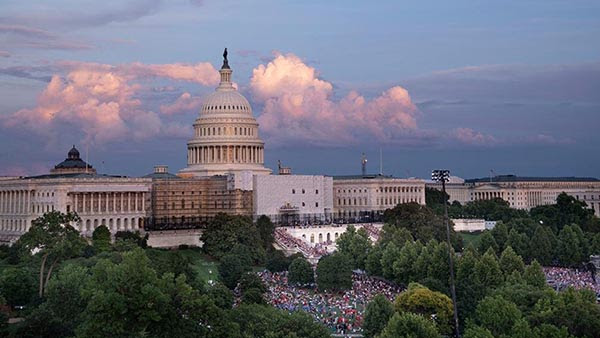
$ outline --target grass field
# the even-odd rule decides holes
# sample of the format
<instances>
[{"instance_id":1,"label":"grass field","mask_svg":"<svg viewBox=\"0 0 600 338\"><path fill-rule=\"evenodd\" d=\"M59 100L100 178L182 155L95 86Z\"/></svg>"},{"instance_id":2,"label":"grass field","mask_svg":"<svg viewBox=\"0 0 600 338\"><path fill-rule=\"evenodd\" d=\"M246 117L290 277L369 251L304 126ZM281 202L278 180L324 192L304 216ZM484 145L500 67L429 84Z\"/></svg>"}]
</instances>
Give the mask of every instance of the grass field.
<instances>
[{"instance_id":1,"label":"grass field","mask_svg":"<svg viewBox=\"0 0 600 338\"><path fill-rule=\"evenodd\" d=\"M190 249L181 249L178 251L190 259L193 268L201 279L208 283L211 283L208 281L216 281L219 279L218 274L218 263L213 259L207 256L203 253L198 250Z\"/></svg>"},{"instance_id":2,"label":"grass field","mask_svg":"<svg viewBox=\"0 0 600 338\"><path fill-rule=\"evenodd\" d=\"M470 245L473 244L471 245L477 246L478 243L480 239L482 233L480 232L471 232L473 233L467 232L460 232L460 234L463 240L463 247L466 248Z\"/></svg>"}]
</instances>

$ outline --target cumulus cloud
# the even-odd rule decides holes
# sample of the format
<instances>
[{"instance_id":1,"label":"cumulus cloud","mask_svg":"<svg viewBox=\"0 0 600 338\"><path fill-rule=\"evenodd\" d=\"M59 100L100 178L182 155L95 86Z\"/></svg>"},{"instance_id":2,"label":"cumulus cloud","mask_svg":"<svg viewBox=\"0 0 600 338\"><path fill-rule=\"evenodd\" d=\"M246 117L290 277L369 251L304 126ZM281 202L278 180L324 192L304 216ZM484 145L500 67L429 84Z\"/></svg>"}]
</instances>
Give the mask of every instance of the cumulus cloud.
<instances>
[{"instance_id":1,"label":"cumulus cloud","mask_svg":"<svg viewBox=\"0 0 600 338\"><path fill-rule=\"evenodd\" d=\"M54 75L38 99L35 108L23 109L3 117L1 121L4 126L10 128L23 128L55 140L64 131L64 127L69 126L73 132L83 132L86 143L101 144L113 141L126 140L141 140L159 135L179 137L190 134L190 128L179 124L165 121L157 113L145 108L138 95L143 88L139 81L149 78L158 78L193 82L201 84L215 84L218 80L217 71L208 64L198 64L194 65L182 64L148 65L137 63L114 66L105 64L74 62L62 62L58 67L67 70L66 76ZM192 107L198 104L198 98L192 97L189 93L185 93L174 103L161 109L167 114L173 114L179 110Z\"/></svg>"},{"instance_id":2,"label":"cumulus cloud","mask_svg":"<svg viewBox=\"0 0 600 338\"><path fill-rule=\"evenodd\" d=\"M386 143L414 143L425 142L432 136L417 128L416 116L418 112L408 93L403 87L397 86L388 89L373 99L368 99L353 90L340 100L333 99L333 85L329 82L318 78L317 71L303 62L300 58L292 54L277 54L273 60L266 65L260 65L254 69L250 84L250 90L254 99L265 107L258 119L262 131L270 141L279 144L297 141L306 142L317 145L345 145L370 140Z\"/></svg>"},{"instance_id":3,"label":"cumulus cloud","mask_svg":"<svg viewBox=\"0 0 600 338\"><path fill-rule=\"evenodd\" d=\"M201 106L201 101L200 97L194 97L189 93L185 91L174 103L166 105L161 105L160 110L163 114L171 115L181 113L185 113L199 110Z\"/></svg>"},{"instance_id":4,"label":"cumulus cloud","mask_svg":"<svg viewBox=\"0 0 600 338\"><path fill-rule=\"evenodd\" d=\"M497 139L490 135L486 135L480 132L478 132L470 128L456 128L451 134L456 140L464 144L471 145L483 146L487 146L494 145L498 143Z\"/></svg>"}]
</instances>

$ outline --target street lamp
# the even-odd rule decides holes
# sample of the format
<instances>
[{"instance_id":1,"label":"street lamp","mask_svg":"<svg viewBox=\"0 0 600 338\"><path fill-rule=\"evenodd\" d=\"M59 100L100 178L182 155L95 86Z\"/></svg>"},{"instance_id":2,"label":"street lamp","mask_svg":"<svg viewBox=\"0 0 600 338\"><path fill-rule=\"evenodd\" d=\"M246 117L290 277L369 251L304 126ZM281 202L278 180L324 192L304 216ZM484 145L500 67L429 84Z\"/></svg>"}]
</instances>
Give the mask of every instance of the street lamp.
<instances>
[{"instance_id":1,"label":"street lamp","mask_svg":"<svg viewBox=\"0 0 600 338\"><path fill-rule=\"evenodd\" d=\"M452 246L450 240L450 231L449 226L447 205L445 184L449 181L450 174L449 170L442 169L432 170L432 180L438 182L442 183L443 198L444 210L444 222L446 227L447 241L449 252L450 281L451 293L453 303L454 315L455 329L455 333L456 337L460 337L456 297L454 275L452 252Z\"/></svg>"}]
</instances>

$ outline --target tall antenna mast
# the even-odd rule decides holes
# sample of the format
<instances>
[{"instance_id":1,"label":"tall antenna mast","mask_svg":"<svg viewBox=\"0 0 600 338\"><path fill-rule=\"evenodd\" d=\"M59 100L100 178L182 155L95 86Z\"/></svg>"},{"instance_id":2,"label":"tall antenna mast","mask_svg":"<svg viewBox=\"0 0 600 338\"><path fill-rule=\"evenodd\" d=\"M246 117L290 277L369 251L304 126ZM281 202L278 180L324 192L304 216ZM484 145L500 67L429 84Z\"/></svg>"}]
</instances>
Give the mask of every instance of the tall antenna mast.
<instances>
[{"instance_id":1,"label":"tall antenna mast","mask_svg":"<svg viewBox=\"0 0 600 338\"><path fill-rule=\"evenodd\" d=\"M366 176L366 169L367 159L364 153L362 153L361 161L362 171L362 176Z\"/></svg>"},{"instance_id":2,"label":"tall antenna mast","mask_svg":"<svg viewBox=\"0 0 600 338\"><path fill-rule=\"evenodd\" d=\"M383 175L383 164L382 153L382 149L380 146L380 173L378 174Z\"/></svg>"}]
</instances>

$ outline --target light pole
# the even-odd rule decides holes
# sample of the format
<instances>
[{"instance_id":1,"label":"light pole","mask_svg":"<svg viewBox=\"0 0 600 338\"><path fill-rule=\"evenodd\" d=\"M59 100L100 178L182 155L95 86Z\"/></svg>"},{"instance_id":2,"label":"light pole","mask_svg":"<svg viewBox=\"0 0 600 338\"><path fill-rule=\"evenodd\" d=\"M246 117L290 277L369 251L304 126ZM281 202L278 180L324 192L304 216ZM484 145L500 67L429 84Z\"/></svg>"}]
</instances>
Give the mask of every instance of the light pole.
<instances>
[{"instance_id":1,"label":"light pole","mask_svg":"<svg viewBox=\"0 0 600 338\"><path fill-rule=\"evenodd\" d=\"M454 273L452 251L452 246L450 240L450 231L449 226L447 205L445 184L449 179L450 174L449 170L441 169L432 171L432 180L442 183L443 198L444 210L444 222L446 227L447 241L449 252L450 283L451 293L453 304L454 315L455 329L455 333L456 337L460 337L459 324L458 319L457 304L455 288Z\"/></svg>"}]
</instances>

